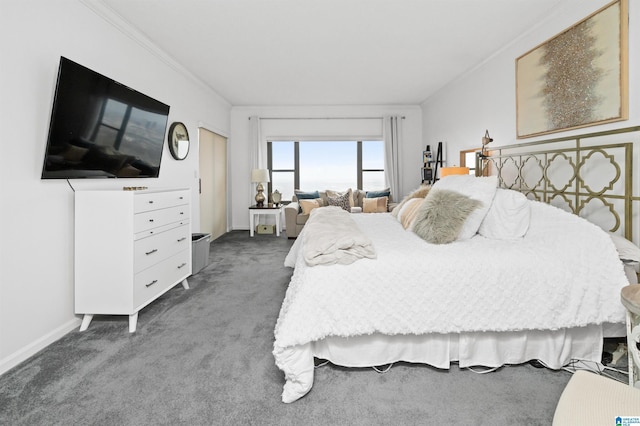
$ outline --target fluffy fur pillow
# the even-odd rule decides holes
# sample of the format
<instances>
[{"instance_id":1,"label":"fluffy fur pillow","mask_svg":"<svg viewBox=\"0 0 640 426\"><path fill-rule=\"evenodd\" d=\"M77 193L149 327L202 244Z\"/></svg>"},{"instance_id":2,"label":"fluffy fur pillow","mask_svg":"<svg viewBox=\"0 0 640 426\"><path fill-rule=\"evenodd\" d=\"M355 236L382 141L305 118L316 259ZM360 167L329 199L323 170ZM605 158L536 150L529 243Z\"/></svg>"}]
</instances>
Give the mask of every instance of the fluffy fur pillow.
<instances>
[{"instance_id":1,"label":"fluffy fur pillow","mask_svg":"<svg viewBox=\"0 0 640 426\"><path fill-rule=\"evenodd\" d=\"M387 212L388 199L387 195L382 197L370 198L363 198L363 213L380 213Z\"/></svg>"},{"instance_id":2,"label":"fluffy fur pillow","mask_svg":"<svg viewBox=\"0 0 640 426\"><path fill-rule=\"evenodd\" d=\"M443 189L433 189L425 199L417 212L415 221L413 225L413 230L416 234L430 243L437 244L445 244L456 240L463 227L465 221L471 213L482 206L482 202L479 201L457 192Z\"/></svg>"},{"instance_id":3,"label":"fluffy fur pillow","mask_svg":"<svg viewBox=\"0 0 640 426\"><path fill-rule=\"evenodd\" d=\"M477 177L470 175L449 175L437 181L433 186L434 189L444 189L458 192L473 199L481 201L481 206L473 211L466 220L457 239L471 239L477 232L492 203L497 187L497 176Z\"/></svg>"},{"instance_id":4,"label":"fluffy fur pillow","mask_svg":"<svg viewBox=\"0 0 640 426\"><path fill-rule=\"evenodd\" d=\"M426 185L422 185L404 198L392 211L392 215L397 218L402 208L409 200L417 198L425 198L429 192L431 186Z\"/></svg>"}]
</instances>

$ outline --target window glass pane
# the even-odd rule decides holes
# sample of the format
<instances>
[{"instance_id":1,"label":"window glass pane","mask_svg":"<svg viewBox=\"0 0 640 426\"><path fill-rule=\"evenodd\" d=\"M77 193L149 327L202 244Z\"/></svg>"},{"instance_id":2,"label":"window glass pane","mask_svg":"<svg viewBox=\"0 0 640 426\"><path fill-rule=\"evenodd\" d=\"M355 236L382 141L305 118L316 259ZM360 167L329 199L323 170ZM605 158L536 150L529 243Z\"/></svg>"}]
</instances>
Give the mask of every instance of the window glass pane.
<instances>
[{"instance_id":1,"label":"window glass pane","mask_svg":"<svg viewBox=\"0 0 640 426\"><path fill-rule=\"evenodd\" d=\"M300 189L307 191L331 189L341 191L351 188L357 188L357 143L353 141L301 141L299 145L300 153Z\"/></svg>"},{"instance_id":2,"label":"window glass pane","mask_svg":"<svg viewBox=\"0 0 640 426\"><path fill-rule=\"evenodd\" d=\"M363 191L370 191L381 190L386 188L385 184L384 171L379 171L371 172L363 171Z\"/></svg>"},{"instance_id":3,"label":"window glass pane","mask_svg":"<svg viewBox=\"0 0 640 426\"><path fill-rule=\"evenodd\" d=\"M282 201L291 201L292 197L294 193L294 172L282 172L272 171L272 180L271 185L272 191L277 190L281 192L282 196Z\"/></svg>"},{"instance_id":4,"label":"window glass pane","mask_svg":"<svg viewBox=\"0 0 640 426\"><path fill-rule=\"evenodd\" d=\"M469 152L465 153L465 166L469 168L469 170L470 168L470 174L474 174L476 173L471 173L473 171L475 171L476 153L477 152Z\"/></svg>"},{"instance_id":5,"label":"window glass pane","mask_svg":"<svg viewBox=\"0 0 640 426\"><path fill-rule=\"evenodd\" d=\"M295 165L294 158L294 141L274 141L271 143L272 149L272 169L277 170L287 169L290 170L294 169Z\"/></svg>"},{"instance_id":6,"label":"window glass pane","mask_svg":"<svg viewBox=\"0 0 640 426\"><path fill-rule=\"evenodd\" d=\"M362 165L363 169L384 169L384 141L362 141Z\"/></svg>"}]
</instances>

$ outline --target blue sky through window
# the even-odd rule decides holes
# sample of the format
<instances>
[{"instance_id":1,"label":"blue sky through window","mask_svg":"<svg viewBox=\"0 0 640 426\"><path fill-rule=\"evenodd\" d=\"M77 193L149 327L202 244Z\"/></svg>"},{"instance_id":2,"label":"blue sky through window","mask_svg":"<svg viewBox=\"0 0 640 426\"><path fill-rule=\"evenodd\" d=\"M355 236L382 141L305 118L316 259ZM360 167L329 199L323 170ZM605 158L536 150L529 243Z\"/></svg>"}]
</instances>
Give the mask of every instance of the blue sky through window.
<instances>
[{"instance_id":1,"label":"blue sky through window","mask_svg":"<svg viewBox=\"0 0 640 426\"><path fill-rule=\"evenodd\" d=\"M341 191L350 188L357 189L357 141L301 141L299 145L300 175L300 189L309 191L331 189ZM272 146L272 170L294 169L294 142L288 141L273 141ZM384 169L384 146L382 141L363 141L363 169ZM293 172L273 172L273 178L272 187L283 193L283 199L289 199L293 191ZM376 190L384 188L384 172L365 172L363 174L363 190Z\"/></svg>"}]
</instances>

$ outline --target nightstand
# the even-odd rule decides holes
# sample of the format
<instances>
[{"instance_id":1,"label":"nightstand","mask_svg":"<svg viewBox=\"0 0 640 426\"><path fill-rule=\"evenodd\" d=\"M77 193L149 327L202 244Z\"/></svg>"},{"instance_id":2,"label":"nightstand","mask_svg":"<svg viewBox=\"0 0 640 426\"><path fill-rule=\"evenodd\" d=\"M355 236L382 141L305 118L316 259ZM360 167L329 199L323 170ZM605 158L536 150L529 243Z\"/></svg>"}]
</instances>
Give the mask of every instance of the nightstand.
<instances>
[{"instance_id":1,"label":"nightstand","mask_svg":"<svg viewBox=\"0 0 640 426\"><path fill-rule=\"evenodd\" d=\"M254 237L255 228L256 224L255 217L259 215L273 215L275 218L276 236L280 237L281 226L281 222L282 204L276 206L272 204L265 204L264 206L260 207L253 205L249 207L250 231L250 237Z\"/></svg>"}]
</instances>

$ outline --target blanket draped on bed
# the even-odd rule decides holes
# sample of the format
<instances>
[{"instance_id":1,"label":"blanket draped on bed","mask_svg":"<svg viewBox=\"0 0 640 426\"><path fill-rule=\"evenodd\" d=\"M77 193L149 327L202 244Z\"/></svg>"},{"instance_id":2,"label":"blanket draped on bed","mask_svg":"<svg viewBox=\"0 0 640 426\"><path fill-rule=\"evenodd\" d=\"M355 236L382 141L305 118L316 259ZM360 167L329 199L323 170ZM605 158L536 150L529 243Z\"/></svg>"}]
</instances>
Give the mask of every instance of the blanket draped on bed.
<instances>
[{"instance_id":1,"label":"blanket draped on bed","mask_svg":"<svg viewBox=\"0 0 640 426\"><path fill-rule=\"evenodd\" d=\"M530 227L525 237L518 240L493 240L478 236L469 240L440 245L429 244L403 227L388 214L361 214L353 217L376 247L377 259L363 259L349 265L335 265L328 268L308 267L302 254L306 240L294 244L284 264L295 268L275 329L274 357L287 379L283 400L301 397L287 395L287 386L295 386L297 372L293 353L309 343L330 336L346 337L379 333L390 335L405 334L452 333L491 331L554 330L597 324L624 322L624 311L619 299L620 289L628 282L610 237L599 228L583 219L543 203L532 202Z\"/></svg>"},{"instance_id":2,"label":"blanket draped on bed","mask_svg":"<svg viewBox=\"0 0 640 426\"><path fill-rule=\"evenodd\" d=\"M311 214L300 236L303 241L303 252L306 263L311 266L318 265L343 264L349 264L363 258L376 258L376 253L371 241L358 227L349 213L339 207L329 206L312 210Z\"/></svg>"}]
</instances>

